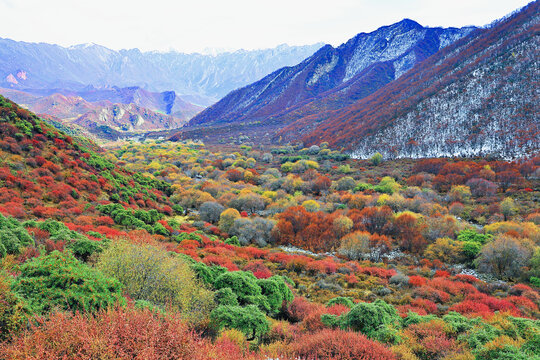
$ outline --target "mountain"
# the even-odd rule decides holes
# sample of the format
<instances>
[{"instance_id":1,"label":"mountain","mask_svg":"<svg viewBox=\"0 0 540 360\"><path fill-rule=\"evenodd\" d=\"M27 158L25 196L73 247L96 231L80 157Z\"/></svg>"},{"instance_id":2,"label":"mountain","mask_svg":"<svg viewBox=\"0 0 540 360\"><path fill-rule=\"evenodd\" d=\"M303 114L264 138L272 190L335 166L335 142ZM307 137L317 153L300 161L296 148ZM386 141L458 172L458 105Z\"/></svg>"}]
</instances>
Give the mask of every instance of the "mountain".
<instances>
[{"instance_id":1,"label":"mountain","mask_svg":"<svg viewBox=\"0 0 540 360\"><path fill-rule=\"evenodd\" d=\"M398 78L419 62L472 31L473 27L461 28L426 28L411 20L406 19L392 25L382 27L372 33L361 33L337 48L327 45L296 66L282 68L260 80L243 88L233 91L221 100L192 119L188 125L193 127L202 126L220 126L224 125L233 127L237 123L252 123L254 128L261 126L276 130L306 113L315 113L328 108L339 108L370 94L386 84Z\"/></svg>"},{"instance_id":2,"label":"mountain","mask_svg":"<svg viewBox=\"0 0 540 360\"><path fill-rule=\"evenodd\" d=\"M409 72L371 95L337 111L325 111L302 118L280 131L274 138L289 141L302 139L307 145L327 141L335 147L345 147L354 157L365 158L378 151L387 157L478 156L492 154L508 158L514 158L538 152L540 148L540 133L538 117L540 113L539 65L540 53L540 2L537 1L486 29L477 29L468 36L445 48L418 65Z\"/></svg>"},{"instance_id":3,"label":"mountain","mask_svg":"<svg viewBox=\"0 0 540 360\"><path fill-rule=\"evenodd\" d=\"M96 88L92 86L88 86L80 90L58 89L59 88L47 89L25 89L24 93L28 93L28 96L21 96L21 90L5 89L0 88L0 92L8 96L18 96L17 102L21 103L25 103L26 98L32 95L40 97L45 97L56 94L63 95L69 97L80 98L93 103L107 101L112 103L127 104L133 104L153 111L162 113L176 117L182 120L188 120L204 108L188 101L193 97L186 97L180 96L173 91L157 92L151 92L136 86L131 87L121 88L115 86L106 88Z\"/></svg>"},{"instance_id":4,"label":"mountain","mask_svg":"<svg viewBox=\"0 0 540 360\"><path fill-rule=\"evenodd\" d=\"M175 52L142 52L137 49L115 51L99 45L90 44L67 47L43 43L29 43L0 38L0 86L22 90L29 89L58 89L81 90L90 85L98 88L115 86L124 87L137 86L155 92L169 91L192 96L190 102L197 100L196 105L207 106L232 90L250 83L281 67L297 63L314 53L322 45L294 46L281 45L272 49L247 51L242 50L214 55L190 54Z\"/></svg>"},{"instance_id":5,"label":"mountain","mask_svg":"<svg viewBox=\"0 0 540 360\"><path fill-rule=\"evenodd\" d=\"M150 92L132 86L131 88L120 88L102 89L88 88L79 92L63 90L63 93L58 93L53 89L36 90L30 93L17 90L0 88L0 93L16 102L41 115L50 115L53 119L62 121L65 125L74 124L78 125L96 136L111 139L128 136L135 132L180 128L188 119L201 110L201 108L183 100L173 92L155 93Z\"/></svg>"}]
</instances>

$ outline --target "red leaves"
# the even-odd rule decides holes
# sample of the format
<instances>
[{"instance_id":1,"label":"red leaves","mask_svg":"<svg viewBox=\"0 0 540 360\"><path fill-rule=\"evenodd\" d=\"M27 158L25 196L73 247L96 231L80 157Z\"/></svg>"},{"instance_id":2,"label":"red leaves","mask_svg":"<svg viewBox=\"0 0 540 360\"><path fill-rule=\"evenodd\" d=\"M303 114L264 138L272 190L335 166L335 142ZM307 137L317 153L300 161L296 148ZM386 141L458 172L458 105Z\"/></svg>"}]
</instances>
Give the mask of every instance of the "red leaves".
<instances>
[{"instance_id":1,"label":"red leaves","mask_svg":"<svg viewBox=\"0 0 540 360\"><path fill-rule=\"evenodd\" d=\"M395 270L391 269L386 269L378 267L361 267L359 270L360 273L365 274L372 276L378 277L384 279L388 279L393 276L397 273Z\"/></svg>"},{"instance_id":2,"label":"red leaves","mask_svg":"<svg viewBox=\"0 0 540 360\"><path fill-rule=\"evenodd\" d=\"M395 359L395 355L388 349L379 343L368 339L362 334L348 331L324 329L313 334L306 334L300 335L292 346L292 354L303 359L324 359L347 360L386 360Z\"/></svg>"}]
</instances>

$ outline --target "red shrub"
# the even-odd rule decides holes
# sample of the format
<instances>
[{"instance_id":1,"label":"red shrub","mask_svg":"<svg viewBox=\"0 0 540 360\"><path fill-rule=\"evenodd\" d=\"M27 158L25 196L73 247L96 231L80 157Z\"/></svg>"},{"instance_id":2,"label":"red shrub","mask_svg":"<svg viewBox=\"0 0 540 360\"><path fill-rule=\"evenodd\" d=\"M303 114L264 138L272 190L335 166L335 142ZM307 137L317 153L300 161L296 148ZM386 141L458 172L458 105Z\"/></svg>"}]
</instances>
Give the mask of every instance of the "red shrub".
<instances>
[{"instance_id":1,"label":"red shrub","mask_svg":"<svg viewBox=\"0 0 540 360\"><path fill-rule=\"evenodd\" d=\"M222 266L226 268L230 271L235 271L239 270L238 268L230 259L217 256L213 255L209 255L204 258L203 261L206 265L215 265Z\"/></svg>"},{"instance_id":2,"label":"red shrub","mask_svg":"<svg viewBox=\"0 0 540 360\"><path fill-rule=\"evenodd\" d=\"M94 317L81 314L70 315L62 313L55 313L47 320L42 321L20 336L14 339L12 343L4 345L0 352L12 360L33 358L38 359L144 359L152 360L165 359L203 359L205 355L202 350L203 342L197 335L189 331L186 325L175 315L162 317L148 310L117 309L99 313Z\"/></svg>"},{"instance_id":3,"label":"red shrub","mask_svg":"<svg viewBox=\"0 0 540 360\"><path fill-rule=\"evenodd\" d=\"M379 343L368 339L363 335L359 333L340 330L335 330L325 329L313 334L303 334L297 338L295 342L291 345L291 355L304 359L309 360L315 359L320 360L326 359L339 360L386 360L395 359L394 354L388 349Z\"/></svg>"},{"instance_id":4,"label":"red shrub","mask_svg":"<svg viewBox=\"0 0 540 360\"><path fill-rule=\"evenodd\" d=\"M409 277L409 284L412 286L418 287L426 284L427 283L427 279L426 278L421 276L414 275Z\"/></svg>"},{"instance_id":5,"label":"red shrub","mask_svg":"<svg viewBox=\"0 0 540 360\"><path fill-rule=\"evenodd\" d=\"M398 273L395 270L391 269L386 269L378 267L361 267L359 270L360 273L385 279L388 279Z\"/></svg>"}]
</instances>

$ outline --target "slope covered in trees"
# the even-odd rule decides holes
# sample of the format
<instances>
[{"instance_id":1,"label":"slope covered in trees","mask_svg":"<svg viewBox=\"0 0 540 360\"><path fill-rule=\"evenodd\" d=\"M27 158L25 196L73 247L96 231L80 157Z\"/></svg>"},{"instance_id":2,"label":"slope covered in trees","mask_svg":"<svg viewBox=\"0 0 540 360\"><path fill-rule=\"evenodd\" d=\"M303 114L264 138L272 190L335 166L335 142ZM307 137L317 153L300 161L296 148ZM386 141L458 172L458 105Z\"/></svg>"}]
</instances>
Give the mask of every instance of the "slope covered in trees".
<instances>
[{"instance_id":1,"label":"slope covered in trees","mask_svg":"<svg viewBox=\"0 0 540 360\"><path fill-rule=\"evenodd\" d=\"M280 131L275 138L282 137L287 140L301 139L308 143L327 141L336 146L344 146L356 157L367 157L378 151L388 157L472 156L492 154L512 158L535 153L539 148L538 107L539 14L540 3L535 1L518 12L486 29L480 29L442 50L418 65L406 74L368 97L340 110L320 113L308 116Z\"/></svg>"}]
</instances>

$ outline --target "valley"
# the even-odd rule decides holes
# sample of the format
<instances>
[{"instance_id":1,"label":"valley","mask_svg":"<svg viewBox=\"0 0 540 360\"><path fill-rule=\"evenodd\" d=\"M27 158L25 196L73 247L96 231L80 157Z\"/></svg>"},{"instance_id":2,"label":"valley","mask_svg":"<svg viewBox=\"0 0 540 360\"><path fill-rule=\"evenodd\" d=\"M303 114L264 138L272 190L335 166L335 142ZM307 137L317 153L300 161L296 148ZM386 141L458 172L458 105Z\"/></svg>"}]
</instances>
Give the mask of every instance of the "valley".
<instances>
[{"instance_id":1,"label":"valley","mask_svg":"<svg viewBox=\"0 0 540 360\"><path fill-rule=\"evenodd\" d=\"M408 18L353 37L341 45L280 46L261 50L241 50L210 55L111 49L95 44L68 47L0 39L0 207L0 360L48 359L324 360L534 360L540 353L540 216L539 49L540 1L534 1L487 26L428 27Z\"/></svg>"}]
</instances>

